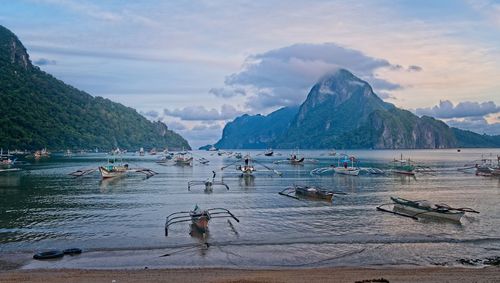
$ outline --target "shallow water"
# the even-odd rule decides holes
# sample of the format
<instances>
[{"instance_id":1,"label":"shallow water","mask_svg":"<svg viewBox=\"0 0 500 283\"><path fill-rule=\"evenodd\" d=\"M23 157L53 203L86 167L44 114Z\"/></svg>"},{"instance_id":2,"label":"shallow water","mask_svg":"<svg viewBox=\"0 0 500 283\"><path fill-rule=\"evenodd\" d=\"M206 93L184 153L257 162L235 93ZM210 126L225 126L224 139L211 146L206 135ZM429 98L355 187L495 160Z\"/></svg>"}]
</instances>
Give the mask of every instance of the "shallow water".
<instances>
[{"instance_id":1,"label":"shallow water","mask_svg":"<svg viewBox=\"0 0 500 283\"><path fill-rule=\"evenodd\" d=\"M108 267L135 266L126 253L142 254L141 262L147 262L151 266L193 266L284 267L380 265L420 265L441 264L454 265L459 258L481 258L500 254L500 179L476 176L455 170L480 158L482 153L500 155L500 149L465 149L459 153L455 150L415 150L397 151L381 150L349 151L361 160L361 166L387 168L390 161L401 154L436 170L435 174L418 174L416 178L388 175L381 176L367 175L354 176L330 175L318 177L308 174L313 169L335 163L326 151L303 151L299 154L319 161L299 166L272 163L286 158L290 151L277 151L281 156L265 157L258 151L242 151L255 157L258 162L275 168L284 174L280 177L255 164L258 171L253 178L240 178L232 165L220 172L220 167L233 163L236 159L205 152L195 151L195 157L204 157L210 160L210 165L197 164L193 167L162 166L155 163L156 156L141 157L130 154L124 158L131 167L146 167L160 173L148 179L139 174L117 179L101 181L98 172L77 179L67 174L81 168L94 168L106 162L106 154L89 154L70 157L56 156L24 166L25 171L0 175L0 249L2 253L25 252L53 248L79 247L96 254L106 253L114 260L107 260ZM418 221L377 211L375 206L389 202L389 196L398 196L410 199L426 199L436 203L444 202L457 207L472 207L482 213L466 215L460 224L424 219ZM207 239L189 236L189 223L181 223L171 227L168 238L164 234L165 217L172 212L191 210L196 203L202 208L223 207L229 209L240 219L240 223L223 219L212 219ZM332 202L286 198L277 193L291 184L316 184L348 193L348 195L336 195ZM222 177L231 190L215 187L213 193L205 193L200 186L187 191L187 182L191 180L203 180L211 176L212 170L218 170L217 180ZM103 267L97 259L85 258L83 254L80 260L67 260L60 263L62 267ZM163 252L175 253L158 261L157 255ZM146 250L154 251L155 256L149 259ZM212 245L207 249L201 245L205 240Z\"/></svg>"}]
</instances>

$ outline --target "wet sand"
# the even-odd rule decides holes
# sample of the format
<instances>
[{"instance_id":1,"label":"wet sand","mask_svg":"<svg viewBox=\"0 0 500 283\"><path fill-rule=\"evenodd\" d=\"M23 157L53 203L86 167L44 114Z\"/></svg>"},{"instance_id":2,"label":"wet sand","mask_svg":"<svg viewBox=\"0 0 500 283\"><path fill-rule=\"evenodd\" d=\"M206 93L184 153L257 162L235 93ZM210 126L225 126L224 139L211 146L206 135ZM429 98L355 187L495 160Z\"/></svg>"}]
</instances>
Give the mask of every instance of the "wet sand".
<instances>
[{"instance_id":1,"label":"wet sand","mask_svg":"<svg viewBox=\"0 0 500 283\"><path fill-rule=\"evenodd\" d=\"M79 270L75 269L69 270L13 270L0 272L0 282L52 282L56 283L63 282L178 282L358 282L472 282L500 282L500 268L496 267L478 268L450 268L442 267L408 268L340 268L303 269L271 270L215 269L157 269L135 270ZM388 281L372 281L383 279Z\"/></svg>"}]
</instances>

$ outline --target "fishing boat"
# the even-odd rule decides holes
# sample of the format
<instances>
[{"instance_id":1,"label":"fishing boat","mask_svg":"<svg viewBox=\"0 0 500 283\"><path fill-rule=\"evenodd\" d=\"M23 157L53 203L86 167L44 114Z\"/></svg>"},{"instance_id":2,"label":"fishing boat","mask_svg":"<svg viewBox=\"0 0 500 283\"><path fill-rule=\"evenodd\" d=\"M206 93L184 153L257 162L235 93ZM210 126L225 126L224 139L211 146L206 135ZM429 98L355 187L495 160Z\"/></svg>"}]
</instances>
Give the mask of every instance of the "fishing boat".
<instances>
[{"instance_id":1,"label":"fishing boat","mask_svg":"<svg viewBox=\"0 0 500 283\"><path fill-rule=\"evenodd\" d=\"M414 201L398 197L391 197L393 207L393 211L385 210L387 209L382 208L385 204L376 208L381 211L390 212L399 215L409 217L415 219L423 217L427 217L436 218L460 222L461 219L466 212L475 213L480 213L470 208L453 208L446 204L433 204L428 201L424 200L420 200Z\"/></svg>"},{"instance_id":2,"label":"fishing boat","mask_svg":"<svg viewBox=\"0 0 500 283\"><path fill-rule=\"evenodd\" d=\"M395 173L396 174L400 174L404 175L413 176L415 175L415 167L413 162L409 158L405 160L404 158L403 160L403 156L402 153L399 160L395 159L393 160L392 164L392 168L391 172Z\"/></svg>"},{"instance_id":3,"label":"fishing boat","mask_svg":"<svg viewBox=\"0 0 500 283\"><path fill-rule=\"evenodd\" d=\"M192 163L193 159L192 155L187 152L178 152L173 158L175 165L182 166L192 166Z\"/></svg>"},{"instance_id":4,"label":"fishing boat","mask_svg":"<svg viewBox=\"0 0 500 283\"><path fill-rule=\"evenodd\" d=\"M208 225L210 220L218 218L232 218L239 223L239 219L235 216L228 210L224 208L214 208L202 210L197 204L192 211L186 211L176 212L171 214L167 216L165 226L165 236L168 236L168 230L171 225L176 223L187 222L191 222L192 226L199 232L203 234L208 233Z\"/></svg>"},{"instance_id":5,"label":"fishing boat","mask_svg":"<svg viewBox=\"0 0 500 283\"><path fill-rule=\"evenodd\" d=\"M35 151L35 152L33 156L36 159L46 158L50 156L50 152L45 148L44 149Z\"/></svg>"},{"instance_id":6,"label":"fishing boat","mask_svg":"<svg viewBox=\"0 0 500 283\"><path fill-rule=\"evenodd\" d=\"M287 160L293 165L296 165L303 164L305 159L304 157L299 157L298 154L294 153L293 152Z\"/></svg>"},{"instance_id":7,"label":"fishing boat","mask_svg":"<svg viewBox=\"0 0 500 283\"><path fill-rule=\"evenodd\" d=\"M317 186L304 186L294 185L293 187L289 187L278 193L282 195L298 199L297 195L305 197L331 201L334 195L334 192Z\"/></svg>"},{"instance_id":8,"label":"fishing boat","mask_svg":"<svg viewBox=\"0 0 500 283\"><path fill-rule=\"evenodd\" d=\"M272 149L268 149L264 154L266 156L273 156L274 152Z\"/></svg>"},{"instance_id":9,"label":"fishing boat","mask_svg":"<svg viewBox=\"0 0 500 283\"><path fill-rule=\"evenodd\" d=\"M146 155L145 154L144 148L142 146L139 151L139 155L142 156Z\"/></svg>"},{"instance_id":10,"label":"fishing boat","mask_svg":"<svg viewBox=\"0 0 500 283\"><path fill-rule=\"evenodd\" d=\"M156 155L157 153L156 148L152 148L149 153L151 155Z\"/></svg>"},{"instance_id":11,"label":"fishing boat","mask_svg":"<svg viewBox=\"0 0 500 283\"><path fill-rule=\"evenodd\" d=\"M242 176L252 176L255 171L256 171L254 166L251 163L251 158L248 156L246 156L244 161L244 165L239 165L235 168L240 171Z\"/></svg>"},{"instance_id":12,"label":"fishing boat","mask_svg":"<svg viewBox=\"0 0 500 283\"><path fill-rule=\"evenodd\" d=\"M8 150L7 154L3 154L3 149L0 149L0 165L4 166L8 166L12 165L16 162L16 158L12 159L11 157L13 156Z\"/></svg>"},{"instance_id":13,"label":"fishing boat","mask_svg":"<svg viewBox=\"0 0 500 283\"><path fill-rule=\"evenodd\" d=\"M261 163L256 160L253 159L250 155L246 155L244 158L244 164L242 165L238 165L236 166L236 170L241 174L240 176L244 177L248 177L253 176L253 173L257 171L255 167L254 167L252 163L254 162L258 164L268 170L271 171L280 176L282 175L282 173ZM225 166L221 167L221 171L228 167L233 165L241 161L237 160Z\"/></svg>"},{"instance_id":14,"label":"fishing boat","mask_svg":"<svg viewBox=\"0 0 500 283\"><path fill-rule=\"evenodd\" d=\"M73 155L72 151L69 149L68 148L64 154L65 157L72 157Z\"/></svg>"},{"instance_id":15,"label":"fishing boat","mask_svg":"<svg viewBox=\"0 0 500 283\"><path fill-rule=\"evenodd\" d=\"M101 166L98 168L102 178L104 179L117 177L125 175L129 170L129 168L128 164L121 165L121 160L117 165L116 161L117 162L116 158L112 159L108 159L108 161L107 165Z\"/></svg>"},{"instance_id":16,"label":"fishing boat","mask_svg":"<svg viewBox=\"0 0 500 283\"><path fill-rule=\"evenodd\" d=\"M205 165L209 163L210 161L207 159L203 157L202 157L197 160L200 164L201 164Z\"/></svg>"},{"instance_id":17,"label":"fishing boat","mask_svg":"<svg viewBox=\"0 0 500 283\"><path fill-rule=\"evenodd\" d=\"M337 165L338 166L334 167L334 172L337 174L347 175L354 176L358 176L360 172L360 169L356 166L354 165L357 163L357 159L353 156L349 156L345 154L341 154L337 160ZM349 165L350 162L350 167Z\"/></svg>"},{"instance_id":18,"label":"fishing boat","mask_svg":"<svg viewBox=\"0 0 500 283\"><path fill-rule=\"evenodd\" d=\"M214 186L222 186L229 190L229 186L225 183L222 181L215 181L216 172L212 171L213 174L211 179L209 178L203 181L196 181L196 180L188 182L188 191L190 191L191 187L198 186L204 186L205 188L205 192L212 192Z\"/></svg>"},{"instance_id":19,"label":"fishing boat","mask_svg":"<svg viewBox=\"0 0 500 283\"><path fill-rule=\"evenodd\" d=\"M237 152L234 154L234 157L237 159L242 159L243 157L243 155L241 153Z\"/></svg>"}]
</instances>

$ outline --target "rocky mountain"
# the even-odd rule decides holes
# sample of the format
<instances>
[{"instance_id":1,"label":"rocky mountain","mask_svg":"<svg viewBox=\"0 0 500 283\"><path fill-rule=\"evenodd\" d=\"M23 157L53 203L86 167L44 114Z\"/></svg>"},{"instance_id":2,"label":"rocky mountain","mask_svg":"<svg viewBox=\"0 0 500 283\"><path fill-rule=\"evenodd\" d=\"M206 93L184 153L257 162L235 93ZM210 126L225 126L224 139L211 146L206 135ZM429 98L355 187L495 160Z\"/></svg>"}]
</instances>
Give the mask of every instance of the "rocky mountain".
<instances>
[{"instance_id":1,"label":"rocky mountain","mask_svg":"<svg viewBox=\"0 0 500 283\"><path fill-rule=\"evenodd\" d=\"M150 122L135 110L101 97L95 97L68 85L61 81L42 71L32 64L25 48L13 32L0 25L0 147L5 148L35 149L45 147L52 149L81 148L93 148L110 149L117 146L132 149L142 147L149 147L189 148L187 141L179 135L168 129L166 125L160 122Z\"/></svg>"},{"instance_id":2,"label":"rocky mountain","mask_svg":"<svg viewBox=\"0 0 500 283\"><path fill-rule=\"evenodd\" d=\"M274 119L265 117L274 117L282 109L265 116L258 115L252 116L244 115L227 124L223 132L223 137L217 144L219 148L311 148L372 148L377 149L479 147L500 147L500 136L491 137L457 129L451 128L443 122L427 116L419 117L408 111L399 109L393 105L382 101L373 91L370 85L346 70L341 69L320 79L311 89L306 99L295 114L291 111L275 124Z\"/></svg>"},{"instance_id":3,"label":"rocky mountain","mask_svg":"<svg viewBox=\"0 0 500 283\"><path fill-rule=\"evenodd\" d=\"M252 115L245 114L228 123L223 130L222 138L215 145L216 148L230 148L234 149L243 148L266 148L274 144L275 141L284 135L285 131L289 128L291 120L295 117L298 111L298 106L282 108L266 116L260 115Z\"/></svg>"}]
</instances>

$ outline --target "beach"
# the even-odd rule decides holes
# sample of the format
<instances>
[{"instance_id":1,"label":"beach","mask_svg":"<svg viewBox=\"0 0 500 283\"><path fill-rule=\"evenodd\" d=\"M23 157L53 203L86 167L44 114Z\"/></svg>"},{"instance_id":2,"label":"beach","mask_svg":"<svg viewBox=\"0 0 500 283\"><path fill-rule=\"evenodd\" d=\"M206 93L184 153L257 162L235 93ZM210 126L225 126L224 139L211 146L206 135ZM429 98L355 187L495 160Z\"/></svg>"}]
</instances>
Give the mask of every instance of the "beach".
<instances>
[{"instance_id":1,"label":"beach","mask_svg":"<svg viewBox=\"0 0 500 283\"><path fill-rule=\"evenodd\" d=\"M266 270L226 269L154 269L132 270L80 270L76 269L62 270L13 270L0 273L0 282L8 283L19 282L51 282L55 283L62 282L122 282L500 282L500 269L496 267L478 268L446 268L442 267L402 268L383 267L379 268L347 268L338 267L334 268L306 269Z\"/></svg>"}]
</instances>

